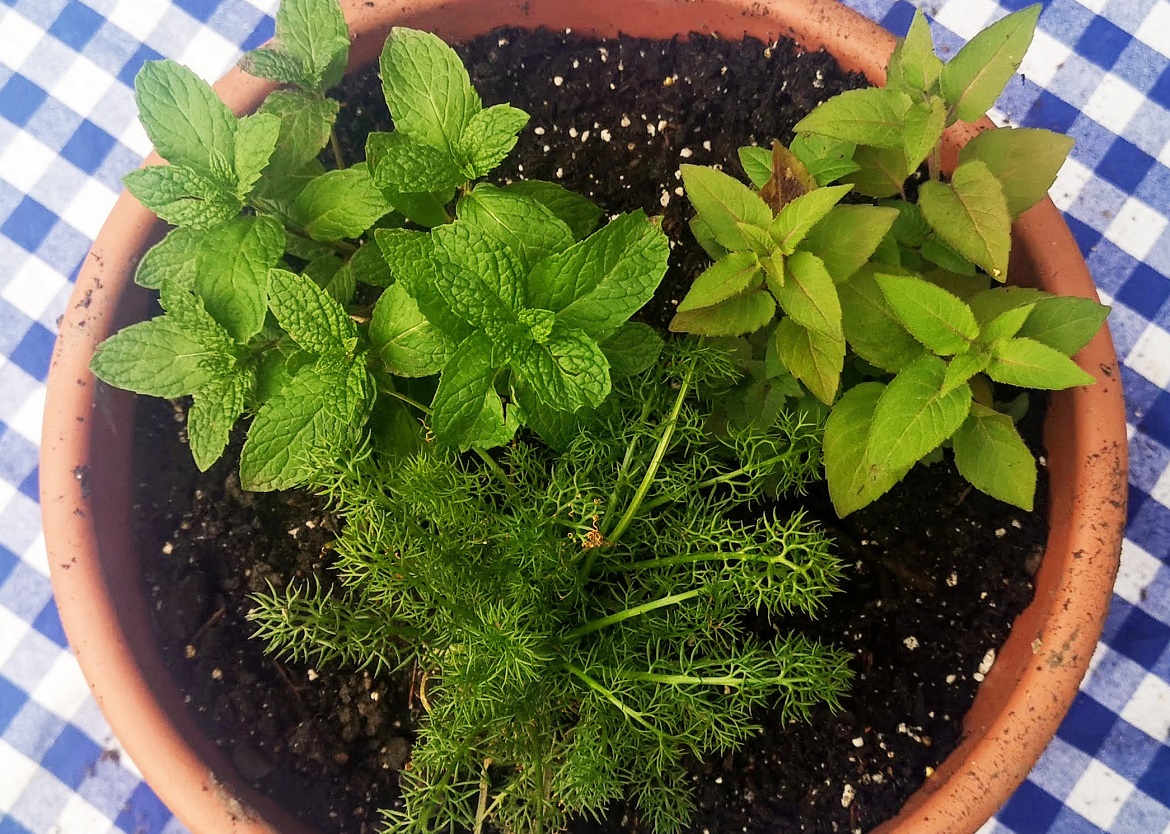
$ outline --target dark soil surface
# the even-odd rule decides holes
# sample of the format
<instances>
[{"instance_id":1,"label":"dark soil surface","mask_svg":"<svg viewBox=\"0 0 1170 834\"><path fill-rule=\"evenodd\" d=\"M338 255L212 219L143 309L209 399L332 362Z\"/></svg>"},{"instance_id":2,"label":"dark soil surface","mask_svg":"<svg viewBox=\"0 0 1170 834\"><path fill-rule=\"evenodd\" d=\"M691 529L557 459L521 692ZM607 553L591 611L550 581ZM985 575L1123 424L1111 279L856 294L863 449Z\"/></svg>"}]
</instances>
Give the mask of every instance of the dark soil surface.
<instances>
[{"instance_id":1,"label":"dark soil surface","mask_svg":"<svg viewBox=\"0 0 1170 834\"><path fill-rule=\"evenodd\" d=\"M783 726L762 714L763 731L738 753L692 766L699 805L694 832L846 832L867 830L892 815L960 739L960 721L1015 616L1032 597L1030 581L1046 540L1045 510L1024 514L968 488L949 463L918 468L886 498L839 522L822 493L811 496L811 511L832 529L850 568L844 591L807 633L853 651L856 682L841 714L816 713L812 723ZM377 831L377 809L394 803L396 772L408 758L412 709L409 680L274 661L248 635L249 594L312 575L330 584L328 548L334 525L317 501L301 494L242 494L231 455L202 476L195 472L184 444L183 405L146 401L140 410L138 451L140 540L158 627L170 665L198 717L248 780L325 833ZM479 39L462 49L486 104L509 101L534 115L502 177L551 179L588 194L610 213L641 208L664 217L664 228L675 244L670 271L649 318L660 321L707 261L685 227L690 215L677 174L679 163L720 164L738 174L737 147L787 137L792 124L822 99L859 81L843 78L825 55L795 55L787 44L731 43L703 38L688 42L592 41L554 34L507 31ZM367 74L344 89L350 137L389 125L376 80ZM611 830L637 830L637 819L615 808ZM350 159L358 158L360 141L344 139ZM1036 439L1039 419L1033 413L1025 434Z\"/></svg>"}]
</instances>

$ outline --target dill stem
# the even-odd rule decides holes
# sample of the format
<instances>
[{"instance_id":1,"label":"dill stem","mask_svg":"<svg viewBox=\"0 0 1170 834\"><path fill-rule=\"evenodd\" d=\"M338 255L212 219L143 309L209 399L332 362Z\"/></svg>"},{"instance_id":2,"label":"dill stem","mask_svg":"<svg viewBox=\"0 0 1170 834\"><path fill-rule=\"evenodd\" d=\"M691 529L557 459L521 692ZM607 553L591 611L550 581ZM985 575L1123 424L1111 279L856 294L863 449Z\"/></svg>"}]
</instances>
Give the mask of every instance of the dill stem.
<instances>
[{"instance_id":1,"label":"dill stem","mask_svg":"<svg viewBox=\"0 0 1170 834\"><path fill-rule=\"evenodd\" d=\"M381 392L393 397L418 410L425 415L431 415L431 409L406 395L389 388L379 388Z\"/></svg>"},{"instance_id":2,"label":"dill stem","mask_svg":"<svg viewBox=\"0 0 1170 834\"><path fill-rule=\"evenodd\" d=\"M658 673L621 669L611 670L619 678L677 686L700 685L742 687L751 684L770 686L776 686L810 682L810 678L802 677L774 676L762 678L756 678L745 675L731 675L709 676Z\"/></svg>"},{"instance_id":3,"label":"dill stem","mask_svg":"<svg viewBox=\"0 0 1170 834\"><path fill-rule=\"evenodd\" d=\"M701 593L701 589L693 589L688 591L659 598L586 623L570 631L566 636L570 638L577 638L661 608L687 601L696 597Z\"/></svg>"},{"instance_id":4,"label":"dill stem","mask_svg":"<svg viewBox=\"0 0 1170 834\"><path fill-rule=\"evenodd\" d=\"M514 494L514 488L507 474L493 457L485 450L479 446L475 446L470 449L480 457L488 468L502 483L509 494Z\"/></svg>"},{"instance_id":5,"label":"dill stem","mask_svg":"<svg viewBox=\"0 0 1170 834\"><path fill-rule=\"evenodd\" d=\"M564 668L584 683L590 689L599 694L615 706L628 718L636 722L657 735L662 736L662 732L648 721L642 713L628 706L610 690L591 677L582 669L570 663L565 663Z\"/></svg>"},{"instance_id":6,"label":"dill stem","mask_svg":"<svg viewBox=\"0 0 1170 834\"><path fill-rule=\"evenodd\" d=\"M728 483L737 478L753 471L763 469L781 461L790 456L791 452L785 452L760 463L741 467L733 471L705 480L694 485L693 491L709 488L724 483ZM648 511L679 499L677 496L662 496L644 504L642 510Z\"/></svg>"}]
</instances>

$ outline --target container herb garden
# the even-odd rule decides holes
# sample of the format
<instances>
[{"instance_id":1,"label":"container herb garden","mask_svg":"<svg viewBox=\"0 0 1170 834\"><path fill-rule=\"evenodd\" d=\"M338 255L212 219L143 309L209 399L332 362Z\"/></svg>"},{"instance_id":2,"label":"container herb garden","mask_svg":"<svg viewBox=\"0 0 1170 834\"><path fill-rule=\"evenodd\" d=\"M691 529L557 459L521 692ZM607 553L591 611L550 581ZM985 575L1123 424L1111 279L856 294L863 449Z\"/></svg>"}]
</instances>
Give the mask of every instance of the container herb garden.
<instances>
[{"instance_id":1,"label":"container herb garden","mask_svg":"<svg viewBox=\"0 0 1170 834\"><path fill-rule=\"evenodd\" d=\"M111 333L113 303L77 323L98 378L144 395L190 398L185 437L201 471L219 459L242 417L239 482L246 491L306 489L324 498L340 529L328 546L326 580L304 578L254 595L253 624L278 657L404 676L420 721L387 821L393 831L555 831L587 819L663 832L686 830L694 815L694 767L735 752L769 722L824 716L848 697L854 662L843 646L805 636L805 619L823 612L847 575L830 512L817 523L796 498L824 475L835 514L845 517L876 500L916 466L948 455L974 489L1030 511L1036 487L1036 462L1014 426L1018 389L1098 391L1105 429L1116 429L1117 383L1097 380L1071 359L1097 334L1107 310L1094 302L1001 282L1042 273L1019 230L1012 264L1011 222L1043 198L1070 143L1042 130L981 133L954 156L943 130L986 111L1021 61L1039 12L1035 6L995 23L945 65L935 55L921 14L893 53L886 87L845 90L805 115L792 137L763 137L738 152L742 173L686 163L661 187L664 201L689 199L695 217L672 238L646 211L601 207L561 184L498 175L529 115L506 102L483 102L455 52L432 33L400 25L383 42L357 38L357 50L380 52L381 87L395 124L365 138L365 160L346 153L331 131L339 106L324 94L340 80L351 42L341 11L327 0L287 0L278 14L276 42L247 56L244 69L282 85L239 117L188 71L170 62L148 64L135 84L145 126L169 166L150 165L126 177L130 193L174 227L140 259L136 282L157 291L163 313L119 330L94 349L89 332ZM993 666L990 655L978 673L1026 682L1033 670L1076 683L1101 617L1062 627L1042 619L1070 593L1052 543L1098 565L1096 596L1104 596L1118 545L1120 498L1094 498L1069 468L1080 452L1052 465L1058 521L1073 503L1113 501L1110 515L1052 532L1035 602ZM185 747L172 762L213 804L163 794L195 829L297 830L262 798L240 799L215 751ZM112 453L86 438L78 463L45 474L46 514L55 513L66 483L82 492L82 536L126 546L126 478L94 488ZM979 779L955 779L957 753L893 823L972 831L995 805L962 803ZM1027 688L991 690L973 709L959 754L1005 745L997 708L1042 698ZM129 661L114 637L78 645L83 664L133 678L158 676L158 654ZM697 242L707 256L673 306L647 312L672 254ZM1093 435L1108 487L1123 483L1123 444L1082 426L1055 397L1053 411L1069 434ZM100 387L80 420L102 431L125 422L125 403ZM1018 782L1047 737L1025 733L1023 762L999 769ZM530 23L575 23L570 12L525 7ZM50 542L62 581L73 569L59 542ZM71 635L92 609L70 614L67 588L62 601ZM46 448L64 441L60 420L48 418ZM88 574L106 588L119 584L115 567ZM121 620L145 621L142 599L128 603ZM488 6L474 27L485 32L503 10ZM160 709L150 695L110 709ZM181 715L160 732L193 736ZM1072 692L1047 700L1057 716ZM633 6L630 28L652 7ZM848 810L850 786L832 798Z\"/></svg>"}]
</instances>

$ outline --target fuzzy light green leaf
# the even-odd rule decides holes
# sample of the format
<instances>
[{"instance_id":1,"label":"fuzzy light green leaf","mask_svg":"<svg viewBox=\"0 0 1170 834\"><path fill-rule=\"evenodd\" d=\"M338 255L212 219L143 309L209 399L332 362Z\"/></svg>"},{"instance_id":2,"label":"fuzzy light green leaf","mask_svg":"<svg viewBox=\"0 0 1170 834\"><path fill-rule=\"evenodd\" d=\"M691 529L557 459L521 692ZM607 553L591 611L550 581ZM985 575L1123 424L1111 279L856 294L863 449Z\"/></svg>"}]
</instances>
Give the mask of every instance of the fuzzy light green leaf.
<instances>
[{"instance_id":1,"label":"fuzzy light green leaf","mask_svg":"<svg viewBox=\"0 0 1170 834\"><path fill-rule=\"evenodd\" d=\"M767 290L759 289L733 297L715 305L677 313L669 324L669 331L708 336L738 336L754 332L768 324L775 315L776 301Z\"/></svg>"},{"instance_id":2,"label":"fuzzy light green leaf","mask_svg":"<svg viewBox=\"0 0 1170 834\"><path fill-rule=\"evenodd\" d=\"M713 168L685 164L680 166L686 194L716 241L725 248L732 250L745 250L751 248L738 229L737 224L744 223L767 231L773 219L772 211L756 192L734 178Z\"/></svg>"},{"instance_id":3,"label":"fuzzy light green leaf","mask_svg":"<svg viewBox=\"0 0 1170 834\"><path fill-rule=\"evenodd\" d=\"M1074 361L1058 350L1031 338L1018 337L997 343L992 348L992 359L986 373L995 381L1020 387L1047 390L1059 390L1093 383L1096 379L1077 365Z\"/></svg>"},{"instance_id":4,"label":"fuzzy light green leaf","mask_svg":"<svg viewBox=\"0 0 1170 834\"><path fill-rule=\"evenodd\" d=\"M875 408L870 440L867 449L867 458L871 466L882 467L891 472L904 471L935 449L958 429L969 413L972 397L970 387L960 386L944 394L943 389L947 368L946 363L934 356L927 355L920 358L899 372L887 386Z\"/></svg>"},{"instance_id":5,"label":"fuzzy light green leaf","mask_svg":"<svg viewBox=\"0 0 1170 834\"><path fill-rule=\"evenodd\" d=\"M240 62L240 67L247 73L256 77L268 79L281 84L293 85L306 89L313 89L317 82L309 68L299 59L277 49L266 47L260 47L245 53Z\"/></svg>"},{"instance_id":6,"label":"fuzzy light green leaf","mask_svg":"<svg viewBox=\"0 0 1170 834\"><path fill-rule=\"evenodd\" d=\"M843 92L824 102L797 123L793 129L794 133L813 133L856 144L882 148L901 148L904 128L904 117L911 104L911 98L902 91L884 88L864 88Z\"/></svg>"},{"instance_id":7,"label":"fuzzy light green leaf","mask_svg":"<svg viewBox=\"0 0 1170 834\"><path fill-rule=\"evenodd\" d=\"M730 253L710 266L697 278L677 308L679 313L711 306L760 287L764 279L756 253L749 251L739 251Z\"/></svg>"},{"instance_id":8,"label":"fuzzy light green leaf","mask_svg":"<svg viewBox=\"0 0 1170 834\"><path fill-rule=\"evenodd\" d=\"M294 211L297 222L312 239L327 242L358 237L392 209L380 190L375 186L365 165L360 164L350 168L328 171L310 182L295 200Z\"/></svg>"},{"instance_id":9,"label":"fuzzy light green leaf","mask_svg":"<svg viewBox=\"0 0 1170 834\"><path fill-rule=\"evenodd\" d=\"M774 336L777 355L791 374L803 383L816 398L830 406L836 396L843 367L846 346L844 338L814 331L801 326L791 318L785 317L779 321Z\"/></svg>"},{"instance_id":10,"label":"fuzzy light green leaf","mask_svg":"<svg viewBox=\"0 0 1170 834\"><path fill-rule=\"evenodd\" d=\"M279 50L299 61L307 69L312 89L328 89L339 82L347 62L349 46L349 34L340 4L315 0L282 0L276 15L276 42Z\"/></svg>"},{"instance_id":11,"label":"fuzzy light green leaf","mask_svg":"<svg viewBox=\"0 0 1170 834\"><path fill-rule=\"evenodd\" d=\"M369 328L369 337L374 350L390 372L399 376L410 377L426 376L440 372L448 363L454 352L455 346L445 334L430 323L420 311L416 302L401 284L393 284L384 291L375 306Z\"/></svg>"},{"instance_id":12,"label":"fuzzy light green leaf","mask_svg":"<svg viewBox=\"0 0 1170 834\"><path fill-rule=\"evenodd\" d=\"M143 125L149 138L160 155L174 165L185 166L212 180L216 180L221 169L215 158L230 165L233 155L236 118L210 86L189 69L171 60L146 62L135 78L135 98Z\"/></svg>"},{"instance_id":13,"label":"fuzzy light green leaf","mask_svg":"<svg viewBox=\"0 0 1170 834\"><path fill-rule=\"evenodd\" d=\"M1018 334L1051 347L1068 356L1072 356L1085 346L1100 329L1110 311L1109 307L1089 299L1068 297L1045 296L1034 303L1030 314Z\"/></svg>"},{"instance_id":14,"label":"fuzzy light green leaf","mask_svg":"<svg viewBox=\"0 0 1170 834\"><path fill-rule=\"evenodd\" d=\"M877 198L887 198L901 194L903 185L910 173L904 151L900 148L877 148L862 146L857 148L852 160L858 165L858 169L842 177L842 181L853 184L857 192L866 196Z\"/></svg>"},{"instance_id":15,"label":"fuzzy light green leaf","mask_svg":"<svg viewBox=\"0 0 1170 834\"><path fill-rule=\"evenodd\" d=\"M757 189L762 188L772 178L772 154L770 150L764 148L752 146L745 146L738 149L738 157L746 175Z\"/></svg>"},{"instance_id":16,"label":"fuzzy light green leaf","mask_svg":"<svg viewBox=\"0 0 1170 834\"><path fill-rule=\"evenodd\" d=\"M151 289L160 289L165 282L173 283L177 286L190 286L194 280L195 271L194 258L203 236L199 231L189 228L173 228L163 239L148 250L140 261L135 273L135 282L141 286Z\"/></svg>"},{"instance_id":17,"label":"fuzzy light green leaf","mask_svg":"<svg viewBox=\"0 0 1170 834\"><path fill-rule=\"evenodd\" d=\"M530 120L526 112L506 104L498 104L479 111L470 120L458 143L461 155L467 161L463 171L469 180L484 176L494 170L515 146L518 134Z\"/></svg>"},{"instance_id":18,"label":"fuzzy light green leaf","mask_svg":"<svg viewBox=\"0 0 1170 834\"><path fill-rule=\"evenodd\" d=\"M814 226L802 242L800 248L820 258L835 282L840 283L844 282L866 263L890 229L899 215L896 209L880 206L858 205L837 205Z\"/></svg>"},{"instance_id":19,"label":"fuzzy light green leaf","mask_svg":"<svg viewBox=\"0 0 1170 834\"><path fill-rule=\"evenodd\" d=\"M963 352L980 332L974 314L963 301L940 287L916 277L882 274L876 274L875 278L890 306L905 328L924 345L938 355L948 355Z\"/></svg>"},{"instance_id":20,"label":"fuzzy light green leaf","mask_svg":"<svg viewBox=\"0 0 1170 834\"><path fill-rule=\"evenodd\" d=\"M771 237L785 255L790 255L818 222L825 218L841 199L852 189L851 184L818 188L787 203L770 225L769 230Z\"/></svg>"},{"instance_id":21,"label":"fuzzy light green leaf","mask_svg":"<svg viewBox=\"0 0 1170 834\"><path fill-rule=\"evenodd\" d=\"M906 113L902 149L906 156L908 170L914 171L925 161L940 141L946 122L946 107L943 101L936 97L931 97L928 101L915 103Z\"/></svg>"},{"instance_id":22,"label":"fuzzy light green leaf","mask_svg":"<svg viewBox=\"0 0 1170 834\"><path fill-rule=\"evenodd\" d=\"M278 221L268 217L237 217L209 231L201 242L196 253L194 289L203 300L208 313L236 339L244 341L259 332L264 322L268 304L267 293L268 273L284 253L285 233Z\"/></svg>"},{"instance_id":23,"label":"fuzzy light green leaf","mask_svg":"<svg viewBox=\"0 0 1170 834\"><path fill-rule=\"evenodd\" d=\"M895 373L922 355L925 349L906 329L890 306L875 277L874 267L865 267L860 270L845 284L838 287L842 313L843 330L848 343L862 359L889 372Z\"/></svg>"},{"instance_id":24,"label":"fuzzy light green leaf","mask_svg":"<svg viewBox=\"0 0 1170 834\"><path fill-rule=\"evenodd\" d=\"M776 297L784 312L798 324L811 331L838 340L843 338L841 309L836 286L822 261L810 252L798 251L787 259L785 268L786 280Z\"/></svg>"},{"instance_id":25,"label":"fuzzy light green leaf","mask_svg":"<svg viewBox=\"0 0 1170 834\"><path fill-rule=\"evenodd\" d=\"M971 122L976 120L992 107L1008 81L1017 70L1031 42L1042 6L1038 3L1005 17L976 34L943 68L940 78L941 92L960 120Z\"/></svg>"},{"instance_id":26,"label":"fuzzy light green leaf","mask_svg":"<svg viewBox=\"0 0 1170 834\"><path fill-rule=\"evenodd\" d=\"M542 203L529 197L505 191L490 184L481 183L472 191L462 197L457 205L457 218L472 224L494 239L508 247L518 258L526 274L535 264L552 254L565 250L575 242L570 228Z\"/></svg>"},{"instance_id":27,"label":"fuzzy light green leaf","mask_svg":"<svg viewBox=\"0 0 1170 834\"><path fill-rule=\"evenodd\" d=\"M569 227L575 240L581 240L594 231L602 215L601 209L585 197L553 183L535 180L514 182L501 187L505 193L520 195L536 200L552 211L554 215Z\"/></svg>"},{"instance_id":28,"label":"fuzzy light green leaf","mask_svg":"<svg viewBox=\"0 0 1170 834\"><path fill-rule=\"evenodd\" d=\"M276 179L299 171L315 158L328 142L330 132L338 114L339 104L335 100L316 96L300 90L276 90L268 95L256 114L274 115L280 118L280 128L274 151L269 162L266 179Z\"/></svg>"},{"instance_id":29,"label":"fuzzy light green leaf","mask_svg":"<svg viewBox=\"0 0 1170 834\"><path fill-rule=\"evenodd\" d=\"M795 137L790 144L790 150L805 166L810 175L818 186L825 186L855 171L860 167L853 159L857 146L853 143L814 134L803 134Z\"/></svg>"},{"instance_id":30,"label":"fuzzy light green leaf","mask_svg":"<svg viewBox=\"0 0 1170 834\"><path fill-rule=\"evenodd\" d=\"M235 134L234 168L237 179L236 194L242 199L248 195L266 167L274 151L279 137L281 124L277 116L267 113L259 113L239 119Z\"/></svg>"},{"instance_id":31,"label":"fuzzy light green leaf","mask_svg":"<svg viewBox=\"0 0 1170 834\"><path fill-rule=\"evenodd\" d=\"M923 242L920 248L920 253L923 259L949 272L965 276L974 276L978 274L976 266L941 239L937 234L932 232Z\"/></svg>"},{"instance_id":32,"label":"fuzzy light green leaf","mask_svg":"<svg viewBox=\"0 0 1170 834\"><path fill-rule=\"evenodd\" d=\"M959 163L975 160L983 162L1002 185L1010 214L1014 218L1044 198L1074 143L1072 137L1046 130L1030 128L1001 128L982 132L969 141L959 152Z\"/></svg>"},{"instance_id":33,"label":"fuzzy light green leaf","mask_svg":"<svg viewBox=\"0 0 1170 834\"><path fill-rule=\"evenodd\" d=\"M823 450L826 478L831 500L838 516L842 517L868 504L887 491L904 476L908 469L898 470L870 466L866 454L875 408L885 389L885 385L873 381L854 386L845 392L830 413L825 425Z\"/></svg>"},{"instance_id":34,"label":"fuzzy light green leaf","mask_svg":"<svg viewBox=\"0 0 1170 834\"><path fill-rule=\"evenodd\" d=\"M977 403L973 403L969 416L954 436L953 443L956 465L961 475L979 490L995 498L1030 512L1033 506L1037 475L1035 461L1009 417Z\"/></svg>"},{"instance_id":35,"label":"fuzzy light green leaf","mask_svg":"<svg viewBox=\"0 0 1170 834\"><path fill-rule=\"evenodd\" d=\"M952 357L948 363L941 391L942 395L947 395L960 386L966 384L971 378L985 370L990 360L990 355L979 350Z\"/></svg>"},{"instance_id":36,"label":"fuzzy light green leaf","mask_svg":"<svg viewBox=\"0 0 1170 834\"><path fill-rule=\"evenodd\" d=\"M1033 309L1033 305L1027 304L1007 310L997 316L980 329L978 340L982 345L991 345L1002 340L1012 338L1017 335L1030 315Z\"/></svg>"},{"instance_id":37,"label":"fuzzy light green leaf","mask_svg":"<svg viewBox=\"0 0 1170 834\"><path fill-rule=\"evenodd\" d=\"M919 205L925 219L943 240L998 281L1005 281L1008 265L1011 220L1000 182L984 163L970 160L954 169L950 185L932 180L922 184L919 196Z\"/></svg>"},{"instance_id":38,"label":"fuzzy light green leaf","mask_svg":"<svg viewBox=\"0 0 1170 834\"><path fill-rule=\"evenodd\" d=\"M356 326L343 307L322 288L309 278L281 269L271 269L268 276L269 306L281 326L298 345L310 352L323 355L332 352L347 354L353 351L357 335Z\"/></svg>"},{"instance_id":39,"label":"fuzzy light green leaf","mask_svg":"<svg viewBox=\"0 0 1170 834\"><path fill-rule=\"evenodd\" d=\"M887 86L919 93L928 91L938 78L942 70L942 61L935 55L928 21L920 9L917 8L906 36L900 39L890 60L887 73Z\"/></svg>"}]
</instances>

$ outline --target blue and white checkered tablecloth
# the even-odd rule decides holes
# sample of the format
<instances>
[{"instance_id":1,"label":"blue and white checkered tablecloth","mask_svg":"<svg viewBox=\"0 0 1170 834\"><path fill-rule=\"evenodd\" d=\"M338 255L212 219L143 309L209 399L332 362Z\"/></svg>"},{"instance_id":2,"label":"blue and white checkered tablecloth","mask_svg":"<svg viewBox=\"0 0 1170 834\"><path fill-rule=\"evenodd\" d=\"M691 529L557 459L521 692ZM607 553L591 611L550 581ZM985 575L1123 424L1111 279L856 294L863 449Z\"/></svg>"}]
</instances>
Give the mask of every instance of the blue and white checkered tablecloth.
<instances>
[{"instance_id":1,"label":"blue and white checkered tablecloth","mask_svg":"<svg viewBox=\"0 0 1170 834\"><path fill-rule=\"evenodd\" d=\"M0 0L0 834L170 834L184 830L154 796L111 736L69 652L51 594L37 499L37 457L44 389L57 318L63 313L78 268L120 189L119 176L137 165L150 146L136 119L131 80L144 61L165 56L180 60L210 80L271 34L276 0ZM1170 834L1170 229L1170 0L1045 0L1038 33L1022 71L998 104L1001 121L1068 132L1077 142L1051 193L1065 213L1107 304L1125 382L1131 458L1129 526L1110 616L1089 673L1066 721L1029 778L983 832L1026 834ZM951 50L992 20L1031 0L918 0L935 22L936 39ZM915 8L904 0L846 0L849 4L897 32L904 32Z\"/></svg>"}]
</instances>

